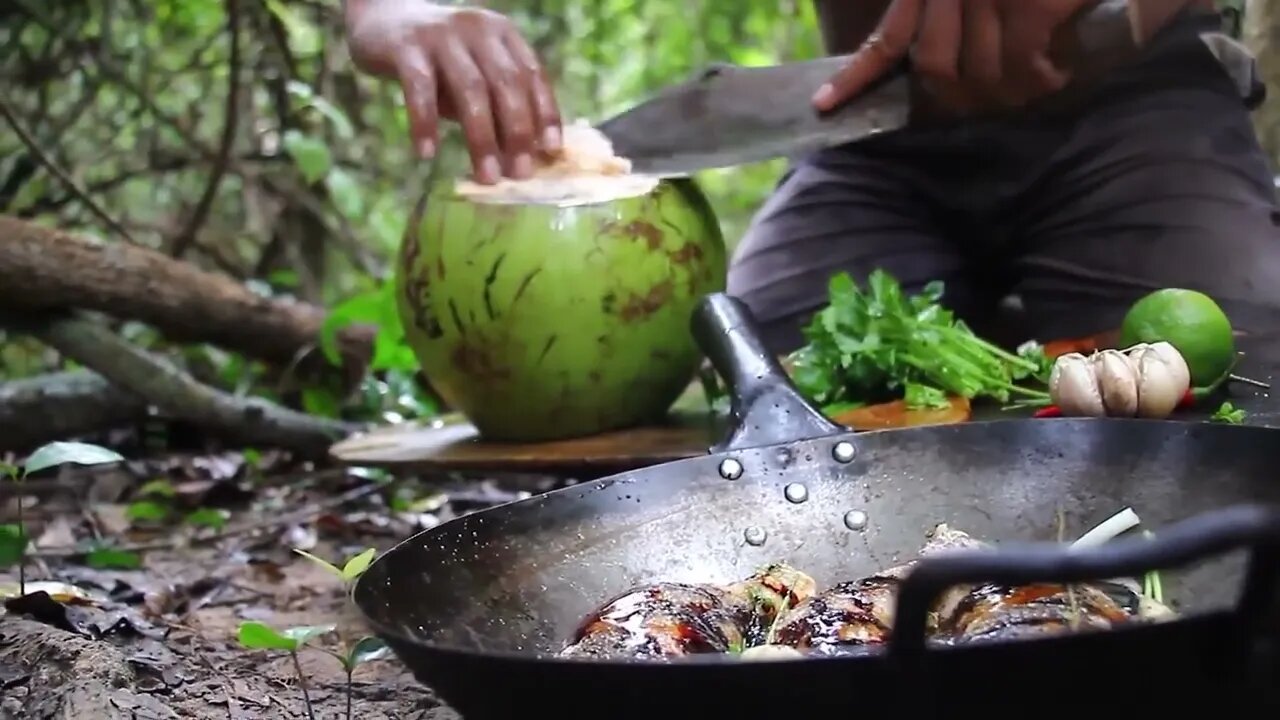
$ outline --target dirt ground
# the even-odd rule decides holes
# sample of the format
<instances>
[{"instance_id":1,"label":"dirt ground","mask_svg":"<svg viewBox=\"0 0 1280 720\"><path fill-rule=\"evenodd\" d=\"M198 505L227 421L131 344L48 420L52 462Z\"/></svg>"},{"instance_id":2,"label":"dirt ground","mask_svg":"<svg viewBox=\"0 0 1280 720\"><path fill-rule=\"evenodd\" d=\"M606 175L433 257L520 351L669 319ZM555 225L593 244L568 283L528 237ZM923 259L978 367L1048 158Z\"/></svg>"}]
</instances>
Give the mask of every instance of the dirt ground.
<instances>
[{"instance_id":1,"label":"dirt ground","mask_svg":"<svg viewBox=\"0 0 1280 720\"><path fill-rule=\"evenodd\" d=\"M0 575L0 593L7 598L0 620L0 718L197 718L245 720L309 717L294 666L288 653L243 649L236 638L240 623L257 620L278 628L337 625L298 654L316 719L331 720L348 717L345 675L339 660L325 653L357 640L366 633L337 576L291 550L296 547L337 563L367 548L386 549L415 532L461 514L552 487L547 478L513 478L500 481L457 478L389 478L373 472L301 468L258 469L237 454L220 457L174 458L97 471L77 467L51 479L29 480L24 492L28 529L37 549L27 565L28 596L18 600L16 571ZM352 689L354 714L364 720L458 718L388 654L356 668ZM139 489L157 480L171 488L161 495L173 515L217 508L227 520L221 528L196 527L178 521L141 522L138 518ZM67 549L94 539L142 559L136 570L88 566L92 561ZM14 515L16 495L11 486L1 498L7 518Z\"/></svg>"}]
</instances>

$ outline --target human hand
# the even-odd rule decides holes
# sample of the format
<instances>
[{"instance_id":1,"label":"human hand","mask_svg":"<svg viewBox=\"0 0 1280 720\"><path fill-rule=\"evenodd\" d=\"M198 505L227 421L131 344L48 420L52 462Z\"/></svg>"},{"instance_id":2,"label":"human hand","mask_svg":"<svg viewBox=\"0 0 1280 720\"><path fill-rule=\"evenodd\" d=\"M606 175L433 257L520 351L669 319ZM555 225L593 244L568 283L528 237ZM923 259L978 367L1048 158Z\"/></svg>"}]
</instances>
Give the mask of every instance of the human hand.
<instances>
[{"instance_id":1,"label":"human hand","mask_svg":"<svg viewBox=\"0 0 1280 720\"><path fill-rule=\"evenodd\" d=\"M1055 65L1049 54L1055 32L1095 0L895 0L886 11L878 27L851 59L813 95L813 103L819 111L830 111L862 92L909 55L913 72L925 89L947 109L963 114L981 107L1018 107L1063 88L1071 79L1068 71Z\"/></svg>"},{"instance_id":2,"label":"human hand","mask_svg":"<svg viewBox=\"0 0 1280 720\"><path fill-rule=\"evenodd\" d=\"M413 144L420 157L431 158L438 147L438 118L458 120L466 138L476 179L483 183L496 183L503 175L522 179L533 173L533 153L559 150L561 142L561 120L551 85L532 49L505 16L479 8L447 7L419 0L349 0L347 18L349 42L355 62L368 72L398 79L403 89Z\"/></svg>"}]
</instances>

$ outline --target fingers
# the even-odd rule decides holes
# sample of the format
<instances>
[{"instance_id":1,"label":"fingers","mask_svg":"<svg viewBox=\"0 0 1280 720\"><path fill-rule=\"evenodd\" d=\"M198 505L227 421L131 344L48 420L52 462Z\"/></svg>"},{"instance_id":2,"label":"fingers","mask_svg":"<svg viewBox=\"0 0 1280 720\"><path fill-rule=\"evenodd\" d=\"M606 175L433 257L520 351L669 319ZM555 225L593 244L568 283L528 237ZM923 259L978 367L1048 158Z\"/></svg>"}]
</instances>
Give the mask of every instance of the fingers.
<instances>
[{"instance_id":1,"label":"fingers","mask_svg":"<svg viewBox=\"0 0 1280 720\"><path fill-rule=\"evenodd\" d=\"M965 0L963 24L963 52L960 62L962 74L976 87L986 94L1000 94L998 89L1003 78L1002 61L1003 44L1001 19L994 0Z\"/></svg>"},{"instance_id":2,"label":"fingers","mask_svg":"<svg viewBox=\"0 0 1280 720\"><path fill-rule=\"evenodd\" d=\"M534 117L541 148L546 151L555 151L560 149L562 137L561 130L562 120L550 81L536 55L521 35L513 30L504 33L503 39L506 46L517 65L530 79Z\"/></svg>"},{"instance_id":3,"label":"fingers","mask_svg":"<svg viewBox=\"0 0 1280 720\"><path fill-rule=\"evenodd\" d=\"M913 69L918 73L942 83L954 83L959 80L959 68L963 23L961 0L931 0L924 4L919 30L911 55Z\"/></svg>"},{"instance_id":4,"label":"fingers","mask_svg":"<svg viewBox=\"0 0 1280 720\"><path fill-rule=\"evenodd\" d=\"M495 129L501 151L502 164L508 176L519 179L527 178L532 174L536 127L532 103L532 76L518 67L500 35L484 34L475 40L471 48L472 57L488 84Z\"/></svg>"},{"instance_id":5,"label":"fingers","mask_svg":"<svg viewBox=\"0 0 1280 720\"><path fill-rule=\"evenodd\" d=\"M435 57L441 81L451 97L457 121L462 127L470 152L476 179L481 183L494 184L502 178L502 168L488 84L485 77L465 45L455 37L448 37L435 45Z\"/></svg>"},{"instance_id":6,"label":"fingers","mask_svg":"<svg viewBox=\"0 0 1280 720\"><path fill-rule=\"evenodd\" d=\"M924 4L918 33L911 51L913 69L929 92L953 111L965 111L971 104L970 93L966 87L960 72L961 45L963 33L963 17L962 0L928 0Z\"/></svg>"},{"instance_id":7,"label":"fingers","mask_svg":"<svg viewBox=\"0 0 1280 720\"><path fill-rule=\"evenodd\" d=\"M893 68L906 56L920 20L923 0L894 0L887 10L877 29L850 59L841 70L834 75L814 94L813 103L819 111L830 111L859 93Z\"/></svg>"},{"instance_id":8,"label":"fingers","mask_svg":"<svg viewBox=\"0 0 1280 720\"><path fill-rule=\"evenodd\" d=\"M1066 86L1070 79L1069 74L1056 67L1049 58L1048 54L1054 29L1065 19L1048 15L1015 17L1022 9L1014 9L1001 19L1007 28L1017 26L1018 32L1003 33L1002 65L1004 69L1002 83L1007 90L1007 95L1021 104L1057 91Z\"/></svg>"},{"instance_id":9,"label":"fingers","mask_svg":"<svg viewBox=\"0 0 1280 720\"><path fill-rule=\"evenodd\" d=\"M407 46L395 59L395 71L399 78L403 93L409 121L410 136L416 152L425 160L434 156L438 142L438 127L437 86L430 62L423 51L415 46Z\"/></svg>"}]
</instances>

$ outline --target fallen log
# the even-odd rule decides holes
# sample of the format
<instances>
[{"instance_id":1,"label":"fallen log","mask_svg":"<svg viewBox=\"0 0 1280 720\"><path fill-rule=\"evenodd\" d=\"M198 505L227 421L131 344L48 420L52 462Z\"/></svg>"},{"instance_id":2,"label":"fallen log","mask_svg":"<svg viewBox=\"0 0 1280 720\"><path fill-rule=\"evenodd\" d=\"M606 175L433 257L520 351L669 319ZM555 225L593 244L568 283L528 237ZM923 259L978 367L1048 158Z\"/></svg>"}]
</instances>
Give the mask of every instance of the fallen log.
<instances>
[{"instance_id":1,"label":"fallen log","mask_svg":"<svg viewBox=\"0 0 1280 720\"><path fill-rule=\"evenodd\" d=\"M65 356L94 371L117 387L136 396L168 416L208 428L228 438L290 450L304 457L324 457L332 443L360 429L359 425L307 415L259 398L236 396L201 383L185 371L167 360L130 344L101 323L78 312L24 319L20 324L9 320L18 330L29 333Z\"/></svg>"},{"instance_id":2,"label":"fallen log","mask_svg":"<svg viewBox=\"0 0 1280 720\"><path fill-rule=\"evenodd\" d=\"M73 309L98 311L123 319L137 320L152 326L172 340L207 342L251 357L286 365L316 347L326 311L306 303L262 296L234 279L204 270L150 249L122 242L107 242L42 226L12 216L0 215L0 308L25 312ZM363 369L371 355L375 328L351 325L339 334L339 348L349 363Z\"/></svg>"},{"instance_id":3,"label":"fallen log","mask_svg":"<svg viewBox=\"0 0 1280 720\"><path fill-rule=\"evenodd\" d=\"M139 420L146 416L146 402L138 396L118 388L93 371L77 370L52 373L0 383L0 452L26 450L49 441L66 439Z\"/></svg>"}]
</instances>

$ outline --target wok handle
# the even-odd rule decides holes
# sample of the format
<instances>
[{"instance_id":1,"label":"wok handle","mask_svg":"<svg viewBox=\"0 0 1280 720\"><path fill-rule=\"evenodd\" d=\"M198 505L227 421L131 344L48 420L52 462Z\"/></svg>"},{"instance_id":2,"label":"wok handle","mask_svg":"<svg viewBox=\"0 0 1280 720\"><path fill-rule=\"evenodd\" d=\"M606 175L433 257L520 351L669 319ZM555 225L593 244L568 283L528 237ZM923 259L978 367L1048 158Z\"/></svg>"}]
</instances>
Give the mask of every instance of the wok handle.
<instances>
[{"instance_id":1,"label":"wok handle","mask_svg":"<svg viewBox=\"0 0 1280 720\"><path fill-rule=\"evenodd\" d=\"M1249 564L1236 611L1248 636L1253 630L1280 631L1280 510L1274 506L1240 505L1203 513L1165 528L1153 539L1137 538L1118 540L1096 548L1074 551L1055 543L1031 543L988 551L968 551L921 560L904 580L898 596L894 631L887 652L890 658L904 665L920 662L926 651L926 621L930 610L942 593L953 586L988 582L1013 585L1084 582L1101 578L1135 576L1154 569L1178 569L1229 551L1250 548Z\"/></svg>"},{"instance_id":2,"label":"wok handle","mask_svg":"<svg viewBox=\"0 0 1280 720\"><path fill-rule=\"evenodd\" d=\"M702 298L692 318L691 331L698 345L728 386L731 396L730 429L724 440L712 448L713 453L786 443L844 433L846 429L830 421L800 395L777 360L764 346L756 323L750 311L742 302L723 293L714 293Z\"/></svg>"}]
</instances>

